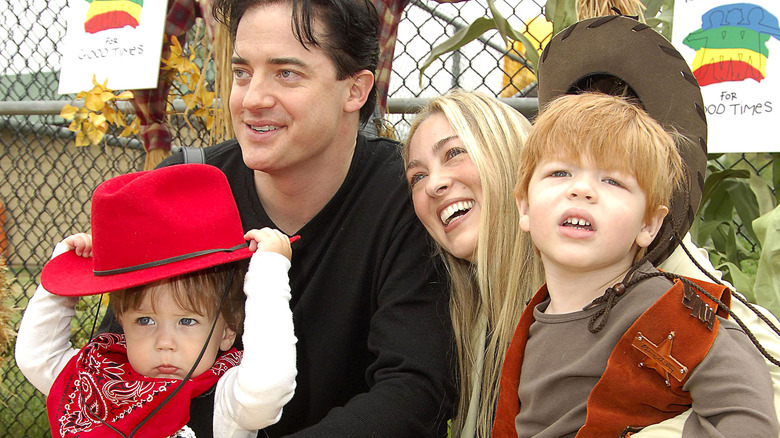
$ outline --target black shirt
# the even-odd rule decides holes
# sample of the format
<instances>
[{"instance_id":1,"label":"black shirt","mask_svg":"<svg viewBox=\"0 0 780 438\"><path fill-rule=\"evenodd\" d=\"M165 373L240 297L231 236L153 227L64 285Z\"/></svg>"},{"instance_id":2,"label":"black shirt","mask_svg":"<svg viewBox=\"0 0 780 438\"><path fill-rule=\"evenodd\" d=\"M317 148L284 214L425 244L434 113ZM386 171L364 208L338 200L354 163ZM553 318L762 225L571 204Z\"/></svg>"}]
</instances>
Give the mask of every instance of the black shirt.
<instances>
[{"instance_id":1,"label":"black shirt","mask_svg":"<svg viewBox=\"0 0 780 438\"><path fill-rule=\"evenodd\" d=\"M297 232L302 239L293 244L292 266L290 272L294 325L297 338L297 386L294 397L284 409L280 422L265 429L268 436L275 437L300 431L296 436L347 437L393 437L446 436L446 425L455 399L454 360L451 326L447 309L448 294L443 269L436 268L429 236L414 214L398 144L385 139L366 139L359 135L349 172L338 192L316 216ZM236 200L245 231L266 226L276 227L264 211L255 188L252 170L245 166L237 140L231 140L205 149L206 163L219 167L226 174ZM182 163L180 152L166 159L160 166Z\"/></svg>"}]
</instances>

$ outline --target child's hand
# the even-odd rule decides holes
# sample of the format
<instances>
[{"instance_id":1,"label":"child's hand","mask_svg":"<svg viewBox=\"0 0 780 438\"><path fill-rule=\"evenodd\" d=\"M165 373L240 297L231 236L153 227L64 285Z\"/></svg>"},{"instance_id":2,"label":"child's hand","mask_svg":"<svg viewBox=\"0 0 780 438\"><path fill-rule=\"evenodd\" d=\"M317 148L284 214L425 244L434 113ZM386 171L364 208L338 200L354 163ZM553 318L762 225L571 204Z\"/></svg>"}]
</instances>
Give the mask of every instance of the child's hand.
<instances>
[{"instance_id":1,"label":"child's hand","mask_svg":"<svg viewBox=\"0 0 780 438\"><path fill-rule=\"evenodd\" d=\"M92 257L92 235L85 233L79 233L67 237L61 242L68 246L68 250L75 250L77 255L87 258Z\"/></svg>"},{"instance_id":2,"label":"child's hand","mask_svg":"<svg viewBox=\"0 0 780 438\"><path fill-rule=\"evenodd\" d=\"M289 237L278 230L266 227L259 230L255 229L251 230L244 235L244 239L250 241L249 247L250 251L261 251L274 252L284 256L290 261L292 252Z\"/></svg>"}]
</instances>

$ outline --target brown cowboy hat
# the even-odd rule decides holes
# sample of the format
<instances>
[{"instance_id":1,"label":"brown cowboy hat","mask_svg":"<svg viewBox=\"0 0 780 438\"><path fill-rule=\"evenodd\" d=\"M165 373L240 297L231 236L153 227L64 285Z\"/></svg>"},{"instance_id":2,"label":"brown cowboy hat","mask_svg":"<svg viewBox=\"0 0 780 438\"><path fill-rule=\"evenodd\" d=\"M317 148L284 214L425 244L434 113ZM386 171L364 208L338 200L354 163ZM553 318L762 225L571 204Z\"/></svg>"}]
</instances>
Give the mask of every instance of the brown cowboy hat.
<instances>
[{"instance_id":1,"label":"brown cowboy hat","mask_svg":"<svg viewBox=\"0 0 780 438\"><path fill-rule=\"evenodd\" d=\"M669 41L648 26L631 17L612 15L579 21L554 36L541 55L538 66L539 104L542 111L549 102L562 95L590 91L598 91L610 94L627 95L637 98L644 110L666 128L673 128L692 141L677 145L686 168L686 182L672 196L670 210L658 235L649 249L648 260L657 265L668 257L690 227L701 199L707 158L706 153L707 126L701 90L687 63Z\"/></svg>"}]
</instances>

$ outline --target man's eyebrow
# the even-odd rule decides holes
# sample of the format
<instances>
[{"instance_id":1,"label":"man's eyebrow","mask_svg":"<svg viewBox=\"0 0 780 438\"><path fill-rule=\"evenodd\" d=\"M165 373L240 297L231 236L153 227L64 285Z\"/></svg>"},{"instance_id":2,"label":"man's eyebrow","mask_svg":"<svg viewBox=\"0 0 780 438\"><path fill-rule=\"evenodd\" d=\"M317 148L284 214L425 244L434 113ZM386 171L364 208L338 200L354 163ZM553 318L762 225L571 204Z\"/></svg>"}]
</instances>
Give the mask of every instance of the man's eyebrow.
<instances>
[{"instance_id":1,"label":"man's eyebrow","mask_svg":"<svg viewBox=\"0 0 780 438\"><path fill-rule=\"evenodd\" d=\"M300 59L295 57L277 57L275 58L270 58L266 61L270 64L275 65L294 65L302 67L306 67L308 65Z\"/></svg>"},{"instance_id":2,"label":"man's eyebrow","mask_svg":"<svg viewBox=\"0 0 780 438\"><path fill-rule=\"evenodd\" d=\"M269 58L266 62L273 65L293 65L306 68L307 64L298 58L292 57L277 57L275 58ZM250 64L248 60L238 55L234 55L231 59L232 64L246 65Z\"/></svg>"},{"instance_id":3,"label":"man's eyebrow","mask_svg":"<svg viewBox=\"0 0 780 438\"><path fill-rule=\"evenodd\" d=\"M240 56L236 55L231 58L231 62L232 64L236 64L247 65L248 63L248 61L244 58Z\"/></svg>"}]
</instances>

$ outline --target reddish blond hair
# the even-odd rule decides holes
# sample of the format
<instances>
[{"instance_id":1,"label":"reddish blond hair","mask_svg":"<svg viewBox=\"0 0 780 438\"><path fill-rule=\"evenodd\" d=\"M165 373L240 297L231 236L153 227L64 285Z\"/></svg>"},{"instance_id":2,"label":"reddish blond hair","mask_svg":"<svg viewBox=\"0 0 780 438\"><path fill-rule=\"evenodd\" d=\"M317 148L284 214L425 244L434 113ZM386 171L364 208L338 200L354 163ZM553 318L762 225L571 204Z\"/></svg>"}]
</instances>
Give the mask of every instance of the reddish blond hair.
<instances>
[{"instance_id":1,"label":"reddish blond hair","mask_svg":"<svg viewBox=\"0 0 780 438\"><path fill-rule=\"evenodd\" d=\"M530 180L537 166L543 161L563 159L579 165L587 158L597 167L634 175L647 200L645 212L647 221L658 206L668 206L672 193L684 178L683 164L676 146L676 141L685 141L684 137L666 130L637 104L626 98L599 93L589 92L575 95L564 95L550 102L536 120L520 156L516 186L514 192L515 198L526 199Z\"/></svg>"}]
</instances>

